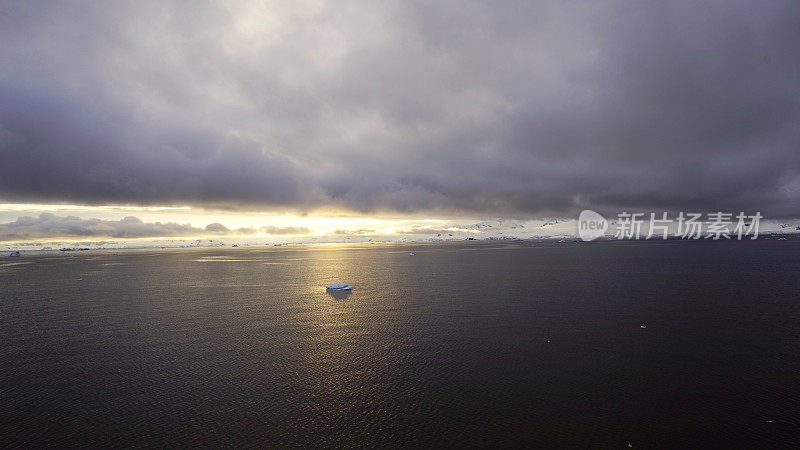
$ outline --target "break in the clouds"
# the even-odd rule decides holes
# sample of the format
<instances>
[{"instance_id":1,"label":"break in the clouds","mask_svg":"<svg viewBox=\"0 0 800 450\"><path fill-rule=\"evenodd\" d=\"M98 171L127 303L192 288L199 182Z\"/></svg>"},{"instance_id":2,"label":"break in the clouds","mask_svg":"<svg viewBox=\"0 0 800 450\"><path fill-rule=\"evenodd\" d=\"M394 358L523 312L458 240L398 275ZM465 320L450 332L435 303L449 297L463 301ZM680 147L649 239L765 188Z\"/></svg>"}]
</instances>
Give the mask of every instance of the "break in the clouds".
<instances>
[{"instance_id":1,"label":"break in the clouds","mask_svg":"<svg viewBox=\"0 0 800 450\"><path fill-rule=\"evenodd\" d=\"M585 207L605 209L759 210L771 216L800 216L800 5L795 1L673 1L532 2L527 0L492 2L345 1L273 2L0 2L0 197L8 201L212 205L225 207L286 208L305 212L323 206L363 211L448 211L490 213L571 213Z\"/></svg>"},{"instance_id":2,"label":"break in the clouds","mask_svg":"<svg viewBox=\"0 0 800 450\"><path fill-rule=\"evenodd\" d=\"M286 227L264 226L257 229L251 228L240 228L232 230L219 223L212 223L203 228L171 222L145 222L134 216L129 216L119 220L110 220L94 218L86 219L75 216L60 216L50 213L42 213L38 217L22 216L11 222L0 224L0 241L17 241L58 237L110 237L127 239L136 238L248 235L259 233L275 235L307 234L309 230L303 227Z\"/></svg>"}]
</instances>

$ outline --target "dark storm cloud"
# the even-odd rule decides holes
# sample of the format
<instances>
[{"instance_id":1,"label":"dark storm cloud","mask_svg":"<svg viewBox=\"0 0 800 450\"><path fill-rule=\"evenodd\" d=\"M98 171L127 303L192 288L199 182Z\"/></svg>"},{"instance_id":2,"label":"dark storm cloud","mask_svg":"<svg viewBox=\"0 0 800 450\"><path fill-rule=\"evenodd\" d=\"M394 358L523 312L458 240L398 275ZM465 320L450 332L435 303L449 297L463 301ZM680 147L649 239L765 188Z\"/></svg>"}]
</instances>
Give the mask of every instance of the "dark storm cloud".
<instances>
[{"instance_id":1,"label":"dark storm cloud","mask_svg":"<svg viewBox=\"0 0 800 450\"><path fill-rule=\"evenodd\" d=\"M513 214L546 213L571 214L585 207L599 209L759 210L771 216L800 216L800 52L800 5L795 2L333 2L326 6L294 2L271 5L182 2L0 3L0 196L6 200L220 205L234 207L276 207L309 210L326 204L358 210L432 210Z\"/></svg>"}]
</instances>

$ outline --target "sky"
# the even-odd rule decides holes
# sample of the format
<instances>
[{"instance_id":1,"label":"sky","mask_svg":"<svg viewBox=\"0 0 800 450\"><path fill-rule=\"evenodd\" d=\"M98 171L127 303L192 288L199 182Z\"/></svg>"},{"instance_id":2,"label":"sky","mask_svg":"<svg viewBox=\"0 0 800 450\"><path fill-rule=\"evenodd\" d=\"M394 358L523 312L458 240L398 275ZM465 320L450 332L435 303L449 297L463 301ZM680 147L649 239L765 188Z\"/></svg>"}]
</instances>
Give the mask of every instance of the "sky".
<instances>
[{"instance_id":1,"label":"sky","mask_svg":"<svg viewBox=\"0 0 800 450\"><path fill-rule=\"evenodd\" d=\"M408 234L414 230L439 231L499 219L535 224L553 218L574 218L585 208L612 215L620 211L757 211L774 220L800 218L800 3L794 1L408 1L84 1L0 1L0 242L73 237L152 238L236 235L274 236Z\"/></svg>"}]
</instances>

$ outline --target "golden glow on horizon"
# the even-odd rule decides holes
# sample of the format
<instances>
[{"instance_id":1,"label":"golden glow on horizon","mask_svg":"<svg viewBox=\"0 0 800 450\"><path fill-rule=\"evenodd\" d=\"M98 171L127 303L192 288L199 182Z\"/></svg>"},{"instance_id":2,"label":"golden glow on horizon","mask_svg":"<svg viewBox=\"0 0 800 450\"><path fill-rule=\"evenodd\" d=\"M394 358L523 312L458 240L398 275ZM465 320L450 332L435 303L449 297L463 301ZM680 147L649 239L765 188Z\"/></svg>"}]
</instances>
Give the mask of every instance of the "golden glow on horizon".
<instances>
[{"instance_id":1,"label":"golden glow on horizon","mask_svg":"<svg viewBox=\"0 0 800 450\"><path fill-rule=\"evenodd\" d=\"M220 223L230 230L225 233L200 233L194 236L157 236L137 238L116 238L96 235L86 236L50 236L35 240L137 240L141 239L158 240L184 240L234 238L258 238L283 239L339 236L343 239L359 236L391 236L400 237L412 233L414 229L435 229L450 233L480 233L480 230L452 225L455 219L433 218L415 218L391 216L386 217L361 215L352 212L328 210L307 214L267 211L206 209L188 206L81 205L67 204L14 203L0 203L0 223L12 222L23 216L37 217L44 212L60 216L74 216L86 220L93 219L117 221L129 216L134 216L148 224L156 222L186 224L202 230L209 224ZM307 229L306 233L291 233L287 228ZM275 227L278 232L271 234L262 227Z\"/></svg>"}]
</instances>

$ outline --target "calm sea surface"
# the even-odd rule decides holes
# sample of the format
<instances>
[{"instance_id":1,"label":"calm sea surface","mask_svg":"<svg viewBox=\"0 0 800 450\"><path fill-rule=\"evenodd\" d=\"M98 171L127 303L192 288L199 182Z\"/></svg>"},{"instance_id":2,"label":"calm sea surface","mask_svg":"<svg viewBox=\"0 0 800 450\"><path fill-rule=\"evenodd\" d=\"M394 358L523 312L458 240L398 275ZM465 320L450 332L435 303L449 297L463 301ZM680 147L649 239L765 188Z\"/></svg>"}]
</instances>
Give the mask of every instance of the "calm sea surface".
<instances>
[{"instance_id":1,"label":"calm sea surface","mask_svg":"<svg viewBox=\"0 0 800 450\"><path fill-rule=\"evenodd\" d=\"M515 446L536 445L652 448L666 446L799 447L800 416L800 240L750 242L452 243L448 244L279 247L77 252L0 259L0 445L161 446ZM351 283L356 289L346 297L328 295L323 286L335 281Z\"/></svg>"}]
</instances>

